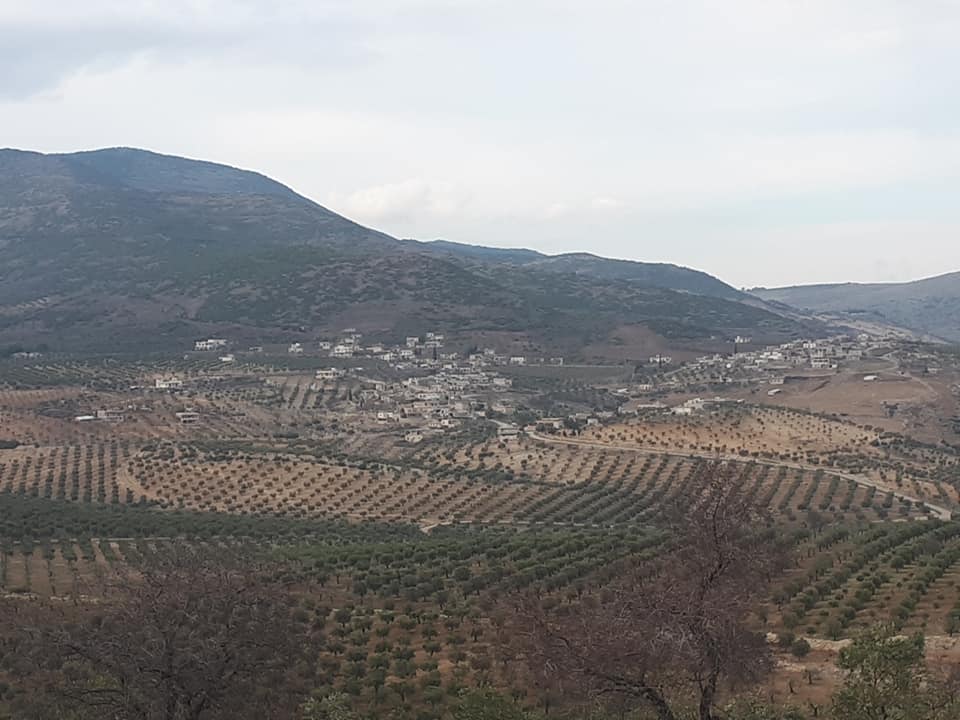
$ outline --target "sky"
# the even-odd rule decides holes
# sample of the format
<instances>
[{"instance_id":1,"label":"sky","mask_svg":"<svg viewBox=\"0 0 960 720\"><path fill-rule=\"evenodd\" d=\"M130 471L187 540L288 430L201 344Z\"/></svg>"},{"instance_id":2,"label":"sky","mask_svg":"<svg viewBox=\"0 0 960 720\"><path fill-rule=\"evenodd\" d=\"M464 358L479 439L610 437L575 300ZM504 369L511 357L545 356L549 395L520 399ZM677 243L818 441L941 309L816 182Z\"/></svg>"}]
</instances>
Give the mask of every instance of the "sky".
<instances>
[{"instance_id":1,"label":"sky","mask_svg":"<svg viewBox=\"0 0 960 720\"><path fill-rule=\"evenodd\" d=\"M259 170L343 215L397 236L559 252L584 251L617 258L671 262L701 269L742 287L845 281L902 281L960 269L960 0L282 0L0 0L0 146L55 152L118 146L138 147Z\"/></svg>"}]
</instances>

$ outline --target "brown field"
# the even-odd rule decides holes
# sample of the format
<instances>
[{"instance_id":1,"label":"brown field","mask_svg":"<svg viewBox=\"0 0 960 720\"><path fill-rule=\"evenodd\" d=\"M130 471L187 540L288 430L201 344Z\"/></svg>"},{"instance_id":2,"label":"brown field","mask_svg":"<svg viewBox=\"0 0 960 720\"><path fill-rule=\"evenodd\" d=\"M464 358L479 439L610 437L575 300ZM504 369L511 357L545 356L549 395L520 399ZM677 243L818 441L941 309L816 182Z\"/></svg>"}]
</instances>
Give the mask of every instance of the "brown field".
<instances>
[{"instance_id":1,"label":"brown field","mask_svg":"<svg viewBox=\"0 0 960 720\"><path fill-rule=\"evenodd\" d=\"M863 477L883 490L903 493L921 500L953 507L958 503L957 474L960 470L960 458L933 446L923 446L891 440L878 427L857 425L847 419L826 417L784 408L724 406L719 412L683 417L658 417L647 420L640 419L586 429L578 439L616 447L649 449L655 451L697 454L707 457L748 457L795 466L818 467Z\"/></svg>"},{"instance_id":2,"label":"brown field","mask_svg":"<svg viewBox=\"0 0 960 720\"><path fill-rule=\"evenodd\" d=\"M26 498L178 517L174 510L199 512L190 522L233 516L300 521L338 520L416 523L424 544L393 553L383 541L359 542L343 554L307 539L269 545L269 551L291 557L303 587L322 577L322 589L304 605L333 636L370 661L399 646L415 666L390 677L391 682L437 675L443 682L494 683L535 704L540 698L495 661L496 631L490 612L503 588L537 586L560 603L573 603L587 588L600 589L628 554L626 543L652 526L663 506L697 491L709 462L719 458L732 467L738 482L795 536L795 560L756 623L773 637L786 632L809 638L814 649L802 659L778 649L778 668L761 692L766 697L807 708L823 705L841 678L834 665L839 644L868 624L891 619L905 632L921 631L928 637L931 660L960 660L955 633L960 632L960 525L931 519L958 507L958 459L945 447L913 441L906 419L929 425L929 416L911 409L908 396L930 413L948 411L949 378L892 380L867 385L853 375L787 384L782 395L754 407L756 395L744 390L748 402L688 416L621 417L577 430L533 433L503 442L479 424L408 446L397 427L379 427L361 413L352 382L315 386L311 372L266 369L195 379L186 393L174 394L119 388L143 380L143 373L116 372L109 384L80 368L67 368L63 382L49 387L0 386L0 440L15 439L22 446L0 452L0 493L6 498ZM30 537L27 531L0 547L0 591L8 595L75 597L113 566L158 552L180 534L155 538ZM618 368L566 368L546 371L552 382L596 381L621 376ZM124 423L77 422L74 417L103 408L123 410ZM341 652L326 657L330 685L348 687ZM198 425L181 425L174 414L191 407L202 415ZM371 709L385 700L366 688L358 696ZM875 406L897 402L895 415L881 418ZM344 624L333 619L334 607L352 608ZM236 536L215 536L208 544L239 542ZM427 693L417 696L424 707L431 702ZM374 587L396 577L395 587Z\"/></svg>"},{"instance_id":3,"label":"brown field","mask_svg":"<svg viewBox=\"0 0 960 720\"><path fill-rule=\"evenodd\" d=\"M889 364L865 363L854 371L849 370L820 377L805 379L801 376L791 376L779 395L767 398L765 385L729 393L729 397L781 407L839 416L861 425L875 426L884 430L906 434L923 442L936 443L941 441L960 442L960 437L945 420L960 415L960 400L955 390L958 379L951 371L937 376L909 376L889 369ZM875 373L879 378L874 382L863 382L863 376Z\"/></svg>"}]
</instances>

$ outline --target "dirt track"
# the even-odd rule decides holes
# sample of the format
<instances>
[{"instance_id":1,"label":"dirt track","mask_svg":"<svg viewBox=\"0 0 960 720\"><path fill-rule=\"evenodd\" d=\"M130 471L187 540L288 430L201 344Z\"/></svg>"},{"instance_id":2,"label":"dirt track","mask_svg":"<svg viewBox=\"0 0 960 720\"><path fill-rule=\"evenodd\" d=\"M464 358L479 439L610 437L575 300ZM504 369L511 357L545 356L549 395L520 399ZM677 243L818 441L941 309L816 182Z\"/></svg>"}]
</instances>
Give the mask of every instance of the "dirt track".
<instances>
[{"instance_id":1,"label":"dirt track","mask_svg":"<svg viewBox=\"0 0 960 720\"><path fill-rule=\"evenodd\" d=\"M744 462L744 458L737 455L691 451L678 452L634 444L617 444L546 435L531 431L528 436L543 443L562 444L599 449L628 451L685 458L693 457L714 460ZM781 467L810 472L822 471L826 474L854 482L862 486L893 494L896 498L924 505L940 520L951 520L952 514L950 510L892 488L863 476L847 473L818 466L792 462L752 459L749 461L774 467Z\"/></svg>"}]
</instances>

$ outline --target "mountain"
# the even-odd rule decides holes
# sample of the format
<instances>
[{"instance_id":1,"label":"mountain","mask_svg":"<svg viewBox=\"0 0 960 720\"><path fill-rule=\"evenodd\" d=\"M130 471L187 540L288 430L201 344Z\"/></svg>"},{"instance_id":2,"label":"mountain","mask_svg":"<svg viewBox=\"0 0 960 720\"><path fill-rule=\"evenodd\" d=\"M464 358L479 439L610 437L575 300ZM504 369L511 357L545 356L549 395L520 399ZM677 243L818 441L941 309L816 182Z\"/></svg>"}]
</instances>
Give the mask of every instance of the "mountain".
<instances>
[{"instance_id":1,"label":"mountain","mask_svg":"<svg viewBox=\"0 0 960 720\"><path fill-rule=\"evenodd\" d=\"M575 354L584 348L623 342L624 328L640 328L671 344L747 333L771 338L792 337L807 331L801 322L782 316L706 274L674 266L608 260L588 255L547 256L528 250L502 250L438 243L401 241L340 216L263 175L222 165L124 148L51 155L14 150L0 150L0 344L42 342L58 350L180 349L188 339L214 333L242 341L305 339L352 325L388 340L437 328L464 340L490 336Z\"/></svg>"},{"instance_id":2,"label":"mountain","mask_svg":"<svg viewBox=\"0 0 960 720\"><path fill-rule=\"evenodd\" d=\"M525 249L503 249L475 246L445 241L434 241L426 244L431 249L448 253L454 256L467 257L483 261L505 263L541 271L580 275L603 280L622 280L648 287L659 287L703 295L740 301L748 300L749 296L716 278L704 272L666 263L649 263L605 258L587 253L570 253L552 256Z\"/></svg>"},{"instance_id":3,"label":"mountain","mask_svg":"<svg viewBox=\"0 0 960 720\"><path fill-rule=\"evenodd\" d=\"M960 342L960 271L911 282L864 284L851 283L799 286L769 289L757 288L749 292L766 301L783 303L793 307L814 312L845 315L851 318L892 324L920 334L954 342Z\"/></svg>"}]
</instances>

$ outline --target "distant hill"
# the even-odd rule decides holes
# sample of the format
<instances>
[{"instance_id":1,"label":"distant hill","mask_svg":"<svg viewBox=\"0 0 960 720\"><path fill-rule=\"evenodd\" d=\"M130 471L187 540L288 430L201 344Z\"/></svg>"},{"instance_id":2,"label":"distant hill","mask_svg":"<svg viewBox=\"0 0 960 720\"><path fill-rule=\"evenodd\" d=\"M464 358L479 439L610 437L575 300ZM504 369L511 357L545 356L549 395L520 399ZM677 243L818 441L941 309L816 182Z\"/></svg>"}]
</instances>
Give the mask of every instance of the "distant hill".
<instances>
[{"instance_id":1,"label":"distant hill","mask_svg":"<svg viewBox=\"0 0 960 720\"><path fill-rule=\"evenodd\" d=\"M788 338L806 332L802 323L774 312L707 274L674 266L607 260L588 255L547 256L528 250L500 250L445 243L404 242L346 219L263 175L222 165L125 148L54 155L0 149L0 344L42 342L56 349L104 350L182 348L187 339L215 333L245 341L311 337L351 325L388 338L437 328L464 338L491 333L572 353L608 341L623 327L641 327L671 342L744 334Z\"/></svg>"},{"instance_id":2,"label":"distant hill","mask_svg":"<svg viewBox=\"0 0 960 720\"><path fill-rule=\"evenodd\" d=\"M795 308L817 312L840 313L851 317L890 323L920 334L932 336L953 342L960 342L960 271L912 282L896 283L859 284L855 283L800 286L769 289L757 288L749 292L766 301L784 303Z\"/></svg>"},{"instance_id":3,"label":"distant hill","mask_svg":"<svg viewBox=\"0 0 960 720\"><path fill-rule=\"evenodd\" d=\"M552 256L526 249L504 249L475 246L445 241L435 241L427 244L429 248L449 253L454 256L468 257L488 262L500 262L543 271L581 275L604 280L622 280L648 287L657 287L678 290L696 294L742 301L748 299L747 295L707 273L671 264L608 259L587 253L570 253Z\"/></svg>"}]
</instances>

